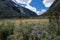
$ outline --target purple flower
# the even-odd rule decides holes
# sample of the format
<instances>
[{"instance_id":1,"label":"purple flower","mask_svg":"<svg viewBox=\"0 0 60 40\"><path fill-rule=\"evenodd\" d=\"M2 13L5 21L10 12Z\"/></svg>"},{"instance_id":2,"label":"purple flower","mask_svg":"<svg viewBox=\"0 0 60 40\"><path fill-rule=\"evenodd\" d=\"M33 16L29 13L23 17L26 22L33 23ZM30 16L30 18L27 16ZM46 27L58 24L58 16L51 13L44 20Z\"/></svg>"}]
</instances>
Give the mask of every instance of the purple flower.
<instances>
[{"instance_id":1,"label":"purple flower","mask_svg":"<svg viewBox=\"0 0 60 40\"><path fill-rule=\"evenodd\" d=\"M29 32L27 32L27 36L30 36L31 33Z\"/></svg>"},{"instance_id":2,"label":"purple flower","mask_svg":"<svg viewBox=\"0 0 60 40\"><path fill-rule=\"evenodd\" d=\"M42 34L42 31L41 30L37 30L36 33L37 34Z\"/></svg>"},{"instance_id":3,"label":"purple flower","mask_svg":"<svg viewBox=\"0 0 60 40\"><path fill-rule=\"evenodd\" d=\"M30 30L27 32L27 36L31 36L30 35L32 32L32 30Z\"/></svg>"}]
</instances>

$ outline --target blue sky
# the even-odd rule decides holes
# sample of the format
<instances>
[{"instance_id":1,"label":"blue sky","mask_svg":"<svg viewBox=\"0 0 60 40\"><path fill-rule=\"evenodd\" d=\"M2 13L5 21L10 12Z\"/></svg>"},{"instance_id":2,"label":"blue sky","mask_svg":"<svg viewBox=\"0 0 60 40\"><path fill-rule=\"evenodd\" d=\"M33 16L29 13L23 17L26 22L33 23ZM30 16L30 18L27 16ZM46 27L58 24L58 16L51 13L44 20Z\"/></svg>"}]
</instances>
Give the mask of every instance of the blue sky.
<instances>
[{"instance_id":1,"label":"blue sky","mask_svg":"<svg viewBox=\"0 0 60 40\"><path fill-rule=\"evenodd\" d=\"M40 15L47 11L50 6L51 6L54 1L55 0L14 0L12 1L19 3L17 4L22 4L20 5L31 10L35 12L39 15Z\"/></svg>"},{"instance_id":2,"label":"blue sky","mask_svg":"<svg viewBox=\"0 0 60 40\"><path fill-rule=\"evenodd\" d=\"M46 10L50 7L45 7L43 3L43 0L31 0L33 1L29 4L34 7L39 11L42 9L46 9Z\"/></svg>"}]
</instances>

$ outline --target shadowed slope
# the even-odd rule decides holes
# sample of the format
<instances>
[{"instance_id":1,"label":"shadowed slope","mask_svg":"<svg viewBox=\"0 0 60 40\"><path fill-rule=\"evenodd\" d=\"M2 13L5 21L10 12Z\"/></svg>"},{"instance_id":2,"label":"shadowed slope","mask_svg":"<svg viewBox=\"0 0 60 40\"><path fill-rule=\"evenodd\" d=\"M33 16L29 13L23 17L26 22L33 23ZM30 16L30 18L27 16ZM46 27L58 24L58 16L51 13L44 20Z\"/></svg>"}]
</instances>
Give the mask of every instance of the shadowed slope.
<instances>
[{"instance_id":1,"label":"shadowed slope","mask_svg":"<svg viewBox=\"0 0 60 40\"><path fill-rule=\"evenodd\" d=\"M28 9L23 7L16 4L11 0L0 0L0 18L23 18L21 17L25 18L23 17L27 18L32 17L36 17L38 15L36 13Z\"/></svg>"}]
</instances>

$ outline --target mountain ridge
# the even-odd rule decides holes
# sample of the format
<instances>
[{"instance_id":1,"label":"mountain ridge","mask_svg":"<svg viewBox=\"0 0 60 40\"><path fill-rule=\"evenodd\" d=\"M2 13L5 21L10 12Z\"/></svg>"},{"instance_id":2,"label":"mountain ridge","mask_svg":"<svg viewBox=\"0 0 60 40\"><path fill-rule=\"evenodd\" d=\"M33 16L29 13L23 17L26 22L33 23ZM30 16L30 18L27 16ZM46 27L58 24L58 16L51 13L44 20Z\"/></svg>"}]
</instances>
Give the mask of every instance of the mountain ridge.
<instances>
[{"instance_id":1,"label":"mountain ridge","mask_svg":"<svg viewBox=\"0 0 60 40\"><path fill-rule=\"evenodd\" d=\"M11 0L0 0L0 18L15 18L13 17L18 18L27 18L36 17L38 15L36 13L28 9L18 5Z\"/></svg>"}]
</instances>

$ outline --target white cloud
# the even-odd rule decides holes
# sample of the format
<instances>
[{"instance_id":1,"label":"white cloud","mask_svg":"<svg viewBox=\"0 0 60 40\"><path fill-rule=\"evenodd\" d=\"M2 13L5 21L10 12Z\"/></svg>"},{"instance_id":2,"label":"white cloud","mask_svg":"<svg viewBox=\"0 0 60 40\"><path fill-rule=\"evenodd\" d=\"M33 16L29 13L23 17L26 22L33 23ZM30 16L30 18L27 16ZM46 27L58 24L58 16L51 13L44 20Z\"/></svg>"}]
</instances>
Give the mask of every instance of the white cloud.
<instances>
[{"instance_id":1,"label":"white cloud","mask_svg":"<svg viewBox=\"0 0 60 40\"><path fill-rule=\"evenodd\" d=\"M18 2L16 3L27 4L31 3L31 1L33 0L14 0Z\"/></svg>"},{"instance_id":2,"label":"white cloud","mask_svg":"<svg viewBox=\"0 0 60 40\"><path fill-rule=\"evenodd\" d=\"M25 6L25 7L35 12L37 11L36 8L29 5Z\"/></svg>"},{"instance_id":3,"label":"white cloud","mask_svg":"<svg viewBox=\"0 0 60 40\"><path fill-rule=\"evenodd\" d=\"M44 3L45 7L50 7L54 1L55 0L43 0L43 5Z\"/></svg>"},{"instance_id":4,"label":"white cloud","mask_svg":"<svg viewBox=\"0 0 60 40\"><path fill-rule=\"evenodd\" d=\"M37 11L37 14L40 15L44 13L45 12L47 11L44 9L39 10L41 11Z\"/></svg>"},{"instance_id":5,"label":"white cloud","mask_svg":"<svg viewBox=\"0 0 60 40\"><path fill-rule=\"evenodd\" d=\"M18 3L25 4L27 5L25 7L35 12L37 12L37 9L34 7L30 6L30 4L32 0L12 0L15 1ZM22 4L21 6L23 6Z\"/></svg>"},{"instance_id":6,"label":"white cloud","mask_svg":"<svg viewBox=\"0 0 60 40\"><path fill-rule=\"evenodd\" d=\"M28 5L26 6L25 7L37 13L37 15L40 15L44 13L45 12L47 11L44 9L42 9L39 11L38 12L36 8L29 5Z\"/></svg>"}]
</instances>

